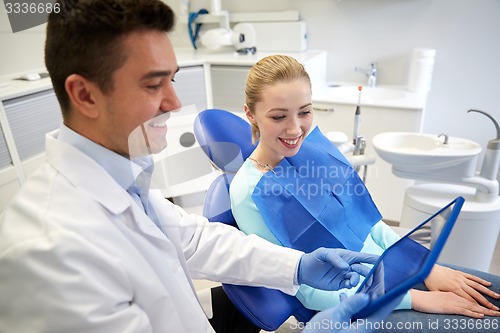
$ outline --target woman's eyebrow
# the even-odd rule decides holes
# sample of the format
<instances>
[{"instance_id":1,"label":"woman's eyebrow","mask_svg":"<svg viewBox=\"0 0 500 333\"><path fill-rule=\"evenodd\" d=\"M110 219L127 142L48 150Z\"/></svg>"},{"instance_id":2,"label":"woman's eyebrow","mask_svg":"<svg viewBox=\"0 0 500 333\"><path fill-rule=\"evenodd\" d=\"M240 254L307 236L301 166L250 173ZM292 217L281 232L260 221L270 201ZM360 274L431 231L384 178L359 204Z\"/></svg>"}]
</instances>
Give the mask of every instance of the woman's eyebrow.
<instances>
[{"instance_id":1,"label":"woman's eyebrow","mask_svg":"<svg viewBox=\"0 0 500 333\"><path fill-rule=\"evenodd\" d=\"M274 111L278 112L279 111L283 111L287 112L290 111L286 108L281 108L278 107L270 109L269 108L268 112L272 112Z\"/></svg>"}]
</instances>

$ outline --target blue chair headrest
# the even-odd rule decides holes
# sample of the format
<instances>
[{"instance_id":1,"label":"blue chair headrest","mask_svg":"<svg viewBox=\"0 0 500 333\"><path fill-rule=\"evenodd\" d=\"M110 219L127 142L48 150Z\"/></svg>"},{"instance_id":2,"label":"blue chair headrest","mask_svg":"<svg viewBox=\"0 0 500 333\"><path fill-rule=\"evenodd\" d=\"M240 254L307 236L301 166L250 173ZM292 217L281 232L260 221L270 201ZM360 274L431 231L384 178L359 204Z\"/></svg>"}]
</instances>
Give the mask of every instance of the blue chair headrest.
<instances>
[{"instance_id":1,"label":"blue chair headrest","mask_svg":"<svg viewBox=\"0 0 500 333\"><path fill-rule=\"evenodd\" d=\"M246 159L256 147L252 142L251 127L249 123L242 118L228 111L217 109L208 109L199 113L194 123L194 133L198 142L206 154L217 167L225 172L232 173L236 173Z\"/></svg>"}]
</instances>

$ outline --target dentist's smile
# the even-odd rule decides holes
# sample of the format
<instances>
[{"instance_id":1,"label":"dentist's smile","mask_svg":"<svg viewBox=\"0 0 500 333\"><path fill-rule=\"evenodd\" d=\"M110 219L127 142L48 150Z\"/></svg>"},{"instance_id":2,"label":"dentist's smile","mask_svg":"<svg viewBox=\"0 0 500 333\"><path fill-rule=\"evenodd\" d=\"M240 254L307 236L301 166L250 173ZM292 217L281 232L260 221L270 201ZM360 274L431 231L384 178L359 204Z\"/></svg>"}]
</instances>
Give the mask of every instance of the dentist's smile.
<instances>
[{"instance_id":1,"label":"dentist's smile","mask_svg":"<svg viewBox=\"0 0 500 333\"><path fill-rule=\"evenodd\" d=\"M150 127L157 128L161 128L166 127L166 123L167 121L170 117L170 112L165 112L167 113L163 113L153 118L148 122L148 126Z\"/></svg>"},{"instance_id":2,"label":"dentist's smile","mask_svg":"<svg viewBox=\"0 0 500 333\"><path fill-rule=\"evenodd\" d=\"M151 121L148 125L151 127L159 128L164 127L166 127L166 121L162 122L158 122L152 123Z\"/></svg>"}]
</instances>

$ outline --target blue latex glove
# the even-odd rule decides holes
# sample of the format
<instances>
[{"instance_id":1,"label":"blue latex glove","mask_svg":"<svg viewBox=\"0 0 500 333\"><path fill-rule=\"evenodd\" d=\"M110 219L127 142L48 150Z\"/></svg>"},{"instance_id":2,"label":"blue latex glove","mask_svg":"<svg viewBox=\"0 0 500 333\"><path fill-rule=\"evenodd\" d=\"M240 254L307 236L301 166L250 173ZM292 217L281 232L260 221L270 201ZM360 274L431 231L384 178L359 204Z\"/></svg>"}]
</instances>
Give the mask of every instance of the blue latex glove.
<instances>
[{"instance_id":1,"label":"blue latex glove","mask_svg":"<svg viewBox=\"0 0 500 333\"><path fill-rule=\"evenodd\" d=\"M343 249L320 248L312 252L303 255L299 261L298 274L298 284L305 284L317 289L328 290L338 290L344 288L351 288L359 283L359 274L366 276L370 269L361 263L373 264L378 260L379 256L368 254L355 252Z\"/></svg>"},{"instance_id":2,"label":"blue latex glove","mask_svg":"<svg viewBox=\"0 0 500 333\"><path fill-rule=\"evenodd\" d=\"M384 271L384 266L382 261L376 266L374 274L370 276L366 283L360 291L360 292L367 293L373 298L385 294Z\"/></svg>"},{"instance_id":3,"label":"blue latex glove","mask_svg":"<svg viewBox=\"0 0 500 333\"><path fill-rule=\"evenodd\" d=\"M341 303L337 306L318 313L307 323L302 333L355 333L367 333L372 332L374 328L379 328L381 323L393 310L402 300L404 293L373 314L366 318L351 322L351 317L366 306L368 305L369 299L369 295L363 293L359 293L347 298L345 294L341 294Z\"/></svg>"}]
</instances>

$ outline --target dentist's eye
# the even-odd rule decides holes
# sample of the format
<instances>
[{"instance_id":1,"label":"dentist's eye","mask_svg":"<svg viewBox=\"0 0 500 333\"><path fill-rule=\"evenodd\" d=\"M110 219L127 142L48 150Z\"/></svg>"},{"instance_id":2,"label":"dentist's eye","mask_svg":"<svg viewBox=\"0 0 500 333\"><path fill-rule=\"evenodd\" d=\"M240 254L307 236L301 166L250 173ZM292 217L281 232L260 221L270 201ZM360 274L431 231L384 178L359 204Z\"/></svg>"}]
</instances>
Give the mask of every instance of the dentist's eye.
<instances>
[{"instance_id":1,"label":"dentist's eye","mask_svg":"<svg viewBox=\"0 0 500 333\"><path fill-rule=\"evenodd\" d=\"M147 88L152 91L156 91L160 89L161 85L162 84L158 84L154 85L148 85Z\"/></svg>"}]
</instances>

